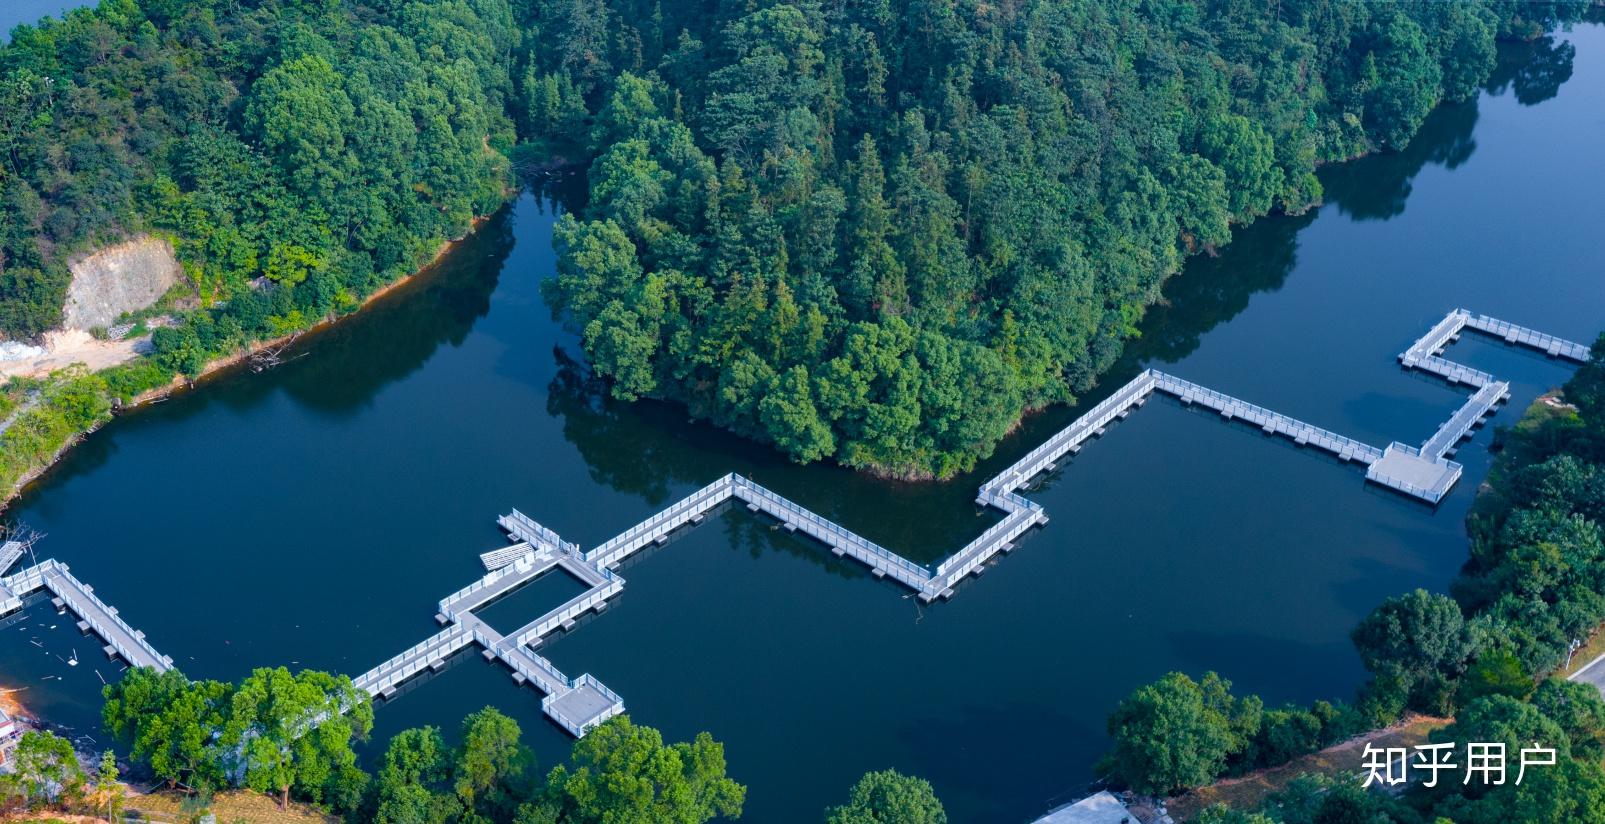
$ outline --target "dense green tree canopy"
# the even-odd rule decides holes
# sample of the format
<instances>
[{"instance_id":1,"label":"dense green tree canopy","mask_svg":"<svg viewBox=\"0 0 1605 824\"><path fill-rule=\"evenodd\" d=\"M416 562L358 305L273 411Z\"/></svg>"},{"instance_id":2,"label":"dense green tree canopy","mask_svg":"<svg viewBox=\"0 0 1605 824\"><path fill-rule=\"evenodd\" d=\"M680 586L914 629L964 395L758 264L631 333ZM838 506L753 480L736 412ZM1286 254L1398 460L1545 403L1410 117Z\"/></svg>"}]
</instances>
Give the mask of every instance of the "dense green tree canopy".
<instances>
[{"instance_id":1,"label":"dense green tree canopy","mask_svg":"<svg viewBox=\"0 0 1605 824\"><path fill-rule=\"evenodd\" d=\"M1131 4L1034 0L1002 11L985 3L846 4L658 2L649 16L628 0L530 0L538 35L522 85L525 137L550 144L571 135L581 102L589 113L590 201L558 234L561 277L549 284L551 301L583 332L586 353L620 400L651 396L683 401L697 416L771 443L801 462L828 458L898 476L946 476L975 465L1028 409L1074 398L1109 365L1184 254L1228 241L1229 226L1276 210L1299 211L1321 198L1314 164L1406 144L1436 102L1472 95L1493 67L1493 37L1525 29L1508 3L1383 4L1335 0Z\"/></svg>"},{"instance_id":2,"label":"dense green tree canopy","mask_svg":"<svg viewBox=\"0 0 1605 824\"><path fill-rule=\"evenodd\" d=\"M826 815L826 824L947 824L948 819L943 806L928 782L923 779L903 775L892 769L865 774L853 788L847 803L831 809Z\"/></svg>"},{"instance_id":3,"label":"dense green tree canopy","mask_svg":"<svg viewBox=\"0 0 1605 824\"><path fill-rule=\"evenodd\" d=\"M559 799L565 814L561 821L590 824L700 824L718 817L739 817L746 789L725 775L724 747L703 732L691 743L665 744L659 731L635 725L622 716L590 732L574 746L571 767L557 766L548 778L550 792Z\"/></svg>"},{"instance_id":4,"label":"dense green tree canopy","mask_svg":"<svg viewBox=\"0 0 1605 824\"><path fill-rule=\"evenodd\" d=\"M1394 686L1413 709L1441 713L1447 711L1455 682L1465 671L1476 649L1477 639L1473 628L1467 624L1457 603L1449 597L1418 589L1411 593L1390 599L1367 616L1351 633L1363 662L1380 680Z\"/></svg>"},{"instance_id":5,"label":"dense green tree canopy","mask_svg":"<svg viewBox=\"0 0 1605 824\"><path fill-rule=\"evenodd\" d=\"M1247 746L1248 739L1259 730L1260 707L1258 698L1239 701L1229 693L1230 684L1209 672L1200 683L1183 674L1173 672L1122 700L1107 722L1114 746L1100 769L1139 791L1161 795L1206 783L1224 770L1231 755Z\"/></svg>"},{"instance_id":6,"label":"dense green tree canopy","mask_svg":"<svg viewBox=\"0 0 1605 824\"><path fill-rule=\"evenodd\" d=\"M473 216L494 209L508 185L506 151L515 141L510 78L524 37L508 0L423 0L314 3L202 0L180 4L110 0L97 8L71 11L62 19L18 28L0 58L0 332L34 335L59 320L70 257L136 232L155 231L172 236L191 282L205 305L231 308L232 328L168 335L158 346L170 368L193 372L199 359L254 338L281 334L338 309L428 259L443 240L464 233ZM283 287L271 297L249 291L256 277ZM263 306L233 307L246 298Z\"/></svg>"}]
</instances>

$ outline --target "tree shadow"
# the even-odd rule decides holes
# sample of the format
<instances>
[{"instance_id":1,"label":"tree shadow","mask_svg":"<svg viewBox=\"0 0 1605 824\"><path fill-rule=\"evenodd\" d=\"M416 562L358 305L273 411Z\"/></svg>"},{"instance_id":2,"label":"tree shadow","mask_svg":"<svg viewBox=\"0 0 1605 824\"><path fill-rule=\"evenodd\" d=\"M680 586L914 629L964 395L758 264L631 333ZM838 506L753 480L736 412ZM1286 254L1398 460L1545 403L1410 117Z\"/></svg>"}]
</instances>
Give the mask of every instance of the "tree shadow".
<instances>
[{"instance_id":1,"label":"tree shadow","mask_svg":"<svg viewBox=\"0 0 1605 824\"><path fill-rule=\"evenodd\" d=\"M1357 221L1388 220L1403 214L1416 175L1429 163L1454 169L1468 160L1477 148L1473 133L1478 116L1478 101L1443 104L1431 113L1410 143L1400 151L1379 153L1347 162L1324 167L1320 174L1326 199L1342 213Z\"/></svg>"},{"instance_id":2,"label":"tree shadow","mask_svg":"<svg viewBox=\"0 0 1605 824\"><path fill-rule=\"evenodd\" d=\"M1495 69L1483 88L1489 95L1500 96L1513 90L1516 101L1523 106L1533 106L1556 97L1560 87L1572 77L1576 47L1572 43L1546 35L1529 42L1502 44Z\"/></svg>"}]
</instances>

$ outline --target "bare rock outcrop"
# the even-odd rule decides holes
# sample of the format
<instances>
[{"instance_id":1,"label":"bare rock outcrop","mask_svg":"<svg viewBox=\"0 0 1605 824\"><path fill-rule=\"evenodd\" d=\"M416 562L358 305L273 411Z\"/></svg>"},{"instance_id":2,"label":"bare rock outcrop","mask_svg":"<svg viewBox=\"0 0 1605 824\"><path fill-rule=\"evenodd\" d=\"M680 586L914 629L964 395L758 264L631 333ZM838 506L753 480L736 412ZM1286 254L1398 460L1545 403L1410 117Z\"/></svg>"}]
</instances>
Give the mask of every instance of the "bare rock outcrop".
<instances>
[{"instance_id":1,"label":"bare rock outcrop","mask_svg":"<svg viewBox=\"0 0 1605 824\"><path fill-rule=\"evenodd\" d=\"M72 279L64 309L63 329L86 330L112 325L120 315L150 306L180 280L183 272L167 239L146 236L140 236L126 242L109 247L70 264Z\"/></svg>"}]
</instances>

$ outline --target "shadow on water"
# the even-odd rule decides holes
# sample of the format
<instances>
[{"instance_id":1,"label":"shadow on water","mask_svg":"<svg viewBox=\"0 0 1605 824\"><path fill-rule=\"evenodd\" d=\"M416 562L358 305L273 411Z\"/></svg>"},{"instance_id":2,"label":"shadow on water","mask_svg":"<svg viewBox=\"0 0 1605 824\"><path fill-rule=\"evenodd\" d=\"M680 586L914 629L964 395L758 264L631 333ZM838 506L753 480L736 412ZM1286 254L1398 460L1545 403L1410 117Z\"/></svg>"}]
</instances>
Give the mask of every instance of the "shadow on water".
<instances>
[{"instance_id":1,"label":"shadow on water","mask_svg":"<svg viewBox=\"0 0 1605 824\"><path fill-rule=\"evenodd\" d=\"M1478 102L1474 101L1443 105L1430 114L1415 138L1403 151L1380 154L1324 168L1320 175L1327 199L1343 214L1358 220L1387 220L1403 214L1414 177L1430 162L1453 170L1468 161L1477 148L1473 133L1478 117ZM1484 88L1487 93L1498 96L1512 89L1516 100L1527 107L1553 99L1572 74L1575 45L1546 36L1527 43L1500 44L1497 66Z\"/></svg>"},{"instance_id":2,"label":"shadow on water","mask_svg":"<svg viewBox=\"0 0 1605 824\"><path fill-rule=\"evenodd\" d=\"M1389 220L1404 212L1413 179L1429 163L1455 169L1468 160L1476 149L1473 132L1478 116L1477 101L1442 105L1429 115L1416 136L1402 151L1377 154L1345 163L1325 166L1320 175L1327 201L1335 206L1340 213L1358 221Z\"/></svg>"},{"instance_id":3,"label":"shadow on water","mask_svg":"<svg viewBox=\"0 0 1605 824\"><path fill-rule=\"evenodd\" d=\"M1369 300L1353 243L1378 243L1377 222L1358 228L1340 215L1379 220L1399 214L1416 175L1432 164L1457 165L1479 152L1453 184L1514 167L1495 101L1440 110L1408 151L1361 161L1362 175L1327 169L1333 211L1245 226L1217 257L1197 257L1169 282L1115 369L1078 405L1035 414L975 472L945 484L893 484L834 466L793 466L771 449L690 420L683 405L614 402L576 356L573 333L555 328L537 290L552 269L550 222L539 194L491 223L437 268L362 314L296 345L306 355L262 375L236 374L117 422L67 461L76 475L125 453L95 481L35 494L18 508L58 534L53 545L197 675L233 677L253 664L281 663L358 670L418 641L441 585L470 573L476 541L496 539L487 516L511 503L573 537L595 542L728 471L737 471L919 562L943 558L997 518L973 505L974 487L1147 365L1237 363L1233 338L1290 334L1281 321L1326 322L1306 305L1338 292L1347 308ZM922 612L896 587L741 508L728 505L713 524L676 534L670 560L645 553L625 571L631 591L572 643L553 643L552 660L568 672L593 672L622 693L640 719L679 740L706 728L730 746L732 774L751 786L749 818L805 821L866 769L892 766L931 777L956 821L1027 820L1084 780L1106 741L1102 716L1134 686L1172 668L1216 669L1276 701L1343 695L1363 674L1343 634L1379 599L1415 586L1441 586L1466 553L1458 505L1431 516L1396 498L1361 496L1356 474L1316 465L1285 442L1195 422L1161 402L1047 483L1054 523L953 603ZM471 651L380 713L381 736L418 724L447 724L490 702L516 716L547 765L571 745L541 717L538 696ZM85 641L52 613L32 609L0 649L0 674L48 683L75 703L40 710L95 721L98 677L60 661ZM1340 386L1339 398L1416 413L1409 380L1376 390L1370 374ZM1553 67L1528 70L1523 90L1564 74L1565 50L1536 43ZM1432 215L1456 190L1426 184L1419 184L1413 219ZM271 552L313 575L263 576L258 559ZM1436 229L1374 248L1396 255ZM1572 107L1571 91L1532 119ZM1389 317L1384 336L1417 332ZM1442 311L1417 298L1404 314ZM1586 254L1560 262L1586 272ZM795 763L820 766L801 781ZM192 631L202 608L207 632Z\"/></svg>"},{"instance_id":4,"label":"shadow on water","mask_svg":"<svg viewBox=\"0 0 1605 824\"><path fill-rule=\"evenodd\" d=\"M1489 94L1502 95L1508 90L1513 90L1516 101L1525 106L1532 106L1557 97L1560 87L1572 76L1576 49L1572 43L1545 36L1526 43L1506 44L1499 50L1499 61L1484 88Z\"/></svg>"},{"instance_id":5,"label":"shadow on water","mask_svg":"<svg viewBox=\"0 0 1605 824\"><path fill-rule=\"evenodd\" d=\"M241 411L253 409L274 393L285 391L305 406L329 415L350 416L371 405L382 388L415 372L444 344L461 345L477 320L488 312L502 266L513 245L508 209L504 208L417 278L394 289L357 314L298 339L281 354L285 361L269 375L254 374L247 368L233 368L199 382L195 390L181 391L168 399L132 409L118 425L134 427L177 424L199 417L214 403ZM108 462L118 451L115 438L89 437L46 473L53 483L88 474ZM13 507L20 511L32 506L34 493L46 485L36 481Z\"/></svg>"},{"instance_id":6,"label":"shadow on water","mask_svg":"<svg viewBox=\"0 0 1605 824\"><path fill-rule=\"evenodd\" d=\"M1135 375L1147 362L1177 363L1197 349L1204 334L1245 310L1253 294L1279 290L1296 263L1298 236L1316 217L1313 211L1304 215L1273 218L1235 232L1234 241L1214 256L1201 256L1190 261L1183 272L1166 283L1162 302L1150 308L1140 328L1142 335L1128 345L1118 368L1122 374Z\"/></svg>"}]
</instances>

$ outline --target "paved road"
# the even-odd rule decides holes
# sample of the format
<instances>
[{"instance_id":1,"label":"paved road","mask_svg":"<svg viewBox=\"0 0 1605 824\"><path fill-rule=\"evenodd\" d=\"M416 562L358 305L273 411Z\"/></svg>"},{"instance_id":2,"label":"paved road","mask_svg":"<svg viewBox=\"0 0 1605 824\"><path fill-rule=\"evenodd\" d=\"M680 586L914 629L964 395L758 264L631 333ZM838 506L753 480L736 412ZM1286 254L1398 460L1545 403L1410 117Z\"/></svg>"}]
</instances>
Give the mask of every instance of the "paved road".
<instances>
[{"instance_id":1,"label":"paved road","mask_svg":"<svg viewBox=\"0 0 1605 824\"><path fill-rule=\"evenodd\" d=\"M1605 693L1605 655L1602 655L1569 677L1569 680L1592 684Z\"/></svg>"}]
</instances>

